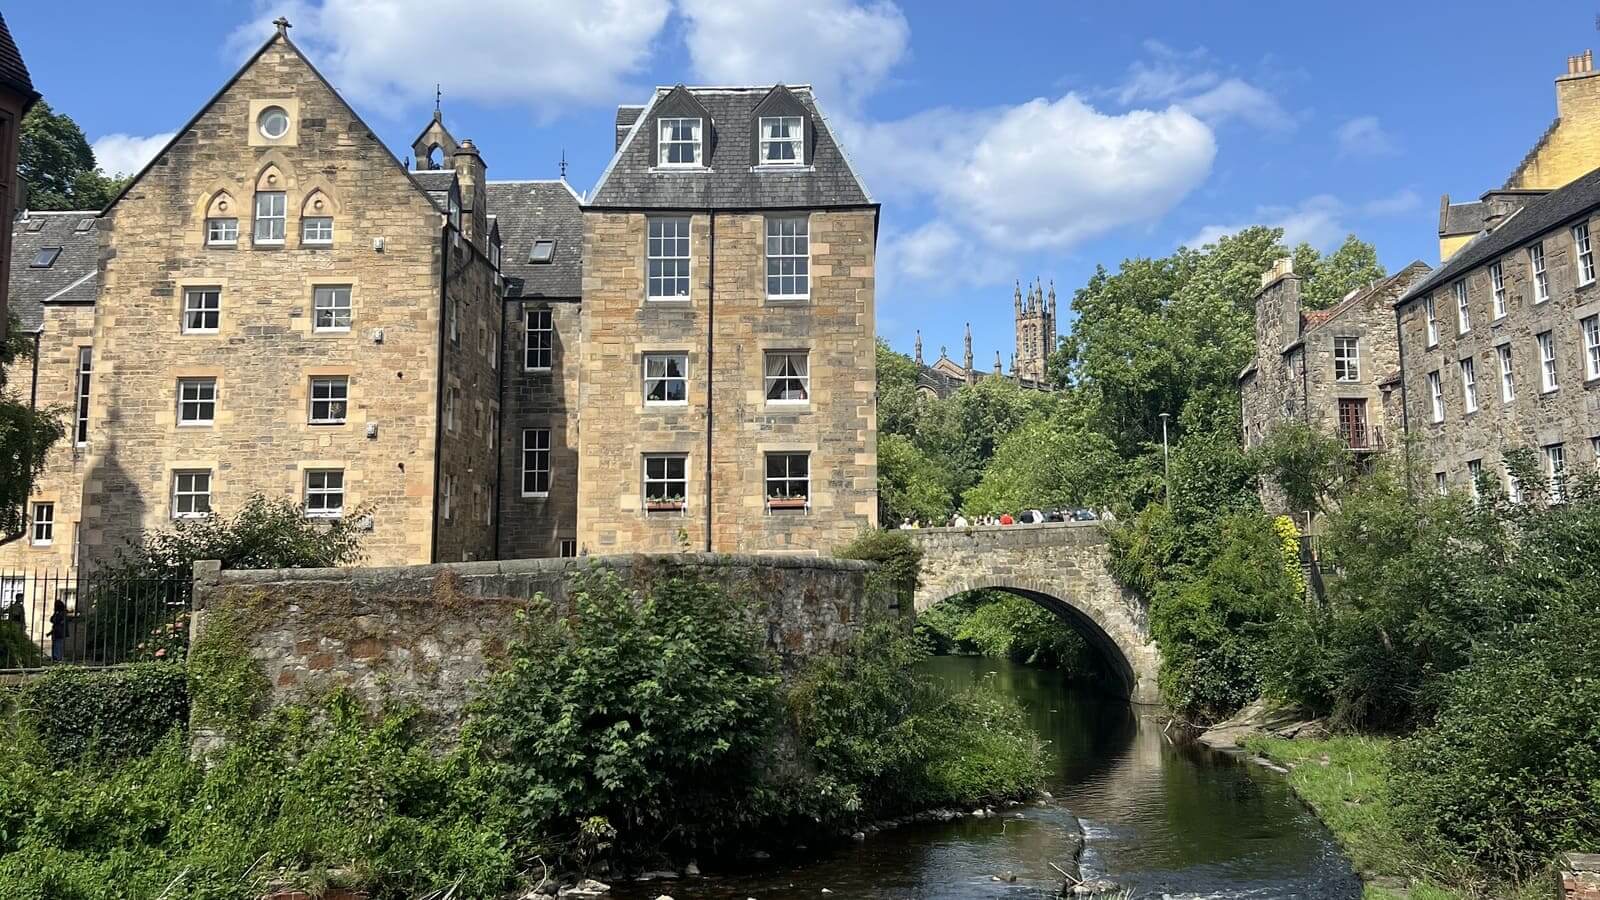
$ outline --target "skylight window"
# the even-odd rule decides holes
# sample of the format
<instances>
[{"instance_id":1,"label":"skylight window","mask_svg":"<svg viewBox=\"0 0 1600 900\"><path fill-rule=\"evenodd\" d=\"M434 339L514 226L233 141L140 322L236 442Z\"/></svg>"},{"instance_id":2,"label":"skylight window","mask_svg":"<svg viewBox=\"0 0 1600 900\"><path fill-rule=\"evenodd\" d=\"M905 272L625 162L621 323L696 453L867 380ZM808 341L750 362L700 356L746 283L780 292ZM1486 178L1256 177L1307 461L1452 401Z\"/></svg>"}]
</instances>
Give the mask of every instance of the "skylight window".
<instances>
[{"instance_id":1,"label":"skylight window","mask_svg":"<svg viewBox=\"0 0 1600 900\"><path fill-rule=\"evenodd\" d=\"M47 268L51 267L61 253L62 248L58 247L48 247L39 249L29 265L34 268Z\"/></svg>"},{"instance_id":2,"label":"skylight window","mask_svg":"<svg viewBox=\"0 0 1600 900\"><path fill-rule=\"evenodd\" d=\"M75 228L75 232L82 233L93 229L95 220L93 217L87 217L79 220Z\"/></svg>"},{"instance_id":3,"label":"skylight window","mask_svg":"<svg viewBox=\"0 0 1600 900\"><path fill-rule=\"evenodd\" d=\"M554 240L541 239L534 242L529 258L530 263L539 264L548 264L552 262L556 243Z\"/></svg>"}]
</instances>

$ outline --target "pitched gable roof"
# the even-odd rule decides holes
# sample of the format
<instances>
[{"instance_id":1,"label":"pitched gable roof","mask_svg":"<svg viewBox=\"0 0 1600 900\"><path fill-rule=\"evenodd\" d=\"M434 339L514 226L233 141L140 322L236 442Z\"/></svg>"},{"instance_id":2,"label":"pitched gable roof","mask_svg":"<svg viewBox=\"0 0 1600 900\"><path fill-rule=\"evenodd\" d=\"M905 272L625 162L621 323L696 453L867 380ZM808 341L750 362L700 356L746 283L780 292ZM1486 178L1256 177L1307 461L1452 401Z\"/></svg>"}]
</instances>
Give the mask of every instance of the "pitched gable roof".
<instances>
[{"instance_id":1,"label":"pitched gable roof","mask_svg":"<svg viewBox=\"0 0 1600 900\"><path fill-rule=\"evenodd\" d=\"M18 218L13 225L9 294L11 311L15 313L25 332L42 328L45 304L94 303L98 296L100 249L100 220L94 211L31 212L26 219ZM39 251L48 248L59 248L60 252L48 267L34 267L32 263Z\"/></svg>"},{"instance_id":2,"label":"pitched gable roof","mask_svg":"<svg viewBox=\"0 0 1600 900\"><path fill-rule=\"evenodd\" d=\"M27 98L22 106L25 113L40 96L34 87L29 73L18 48L2 16L0 16L0 83L8 87Z\"/></svg>"},{"instance_id":3,"label":"pitched gable roof","mask_svg":"<svg viewBox=\"0 0 1600 900\"><path fill-rule=\"evenodd\" d=\"M1427 275L1431 267L1421 260L1416 260L1389 276L1372 281L1367 285L1354 291L1335 305L1324 310L1306 312L1303 317L1305 321L1304 330L1308 331L1334 320L1349 310L1365 304L1376 298L1380 302L1390 302L1406 290L1409 286Z\"/></svg>"},{"instance_id":4,"label":"pitched gable roof","mask_svg":"<svg viewBox=\"0 0 1600 900\"><path fill-rule=\"evenodd\" d=\"M174 135L125 185L100 214L104 215L110 211L142 181L146 174L194 128L204 116L258 61L276 42L282 42L307 68L311 73L348 112L352 121L371 136L373 141L392 162L400 173L404 174L441 214L445 211L384 143L376 137L376 133L298 47L288 38L286 33L279 31L262 44L243 64L196 112Z\"/></svg>"},{"instance_id":5,"label":"pitched gable roof","mask_svg":"<svg viewBox=\"0 0 1600 900\"><path fill-rule=\"evenodd\" d=\"M805 112L813 139L811 166L758 167L754 165L756 108L774 94L775 86L721 87L679 87L658 87L647 106L640 111L589 198L589 207L613 208L700 209L816 208L874 206L875 202L855 172L806 85L785 88ZM707 126L703 134L703 169L658 170L655 125L660 116L675 112L688 98L706 111Z\"/></svg>"},{"instance_id":6,"label":"pitched gable roof","mask_svg":"<svg viewBox=\"0 0 1600 900\"><path fill-rule=\"evenodd\" d=\"M527 180L523 181L490 181L486 183L488 209L499 225L502 247L501 269L508 297L545 297L559 299L577 299L582 294L582 263L583 219L580 199L564 181ZM555 241L553 259L548 263L532 263L529 258L534 242L540 240Z\"/></svg>"}]
</instances>

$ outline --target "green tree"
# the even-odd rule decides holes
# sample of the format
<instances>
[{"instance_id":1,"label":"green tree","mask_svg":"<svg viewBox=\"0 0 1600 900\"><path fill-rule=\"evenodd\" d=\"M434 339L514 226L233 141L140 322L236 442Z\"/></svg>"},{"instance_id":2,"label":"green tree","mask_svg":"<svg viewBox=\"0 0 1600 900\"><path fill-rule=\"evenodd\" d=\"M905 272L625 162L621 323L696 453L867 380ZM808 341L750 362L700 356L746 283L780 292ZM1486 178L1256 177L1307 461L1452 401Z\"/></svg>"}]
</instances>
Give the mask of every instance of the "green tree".
<instances>
[{"instance_id":1,"label":"green tree","mask_svg":"<svg viewBox=\"0 0 1600 900\"><path fill-rule=\"evenodd\" d=\"M879 494L886 511L885 526L892 526L908 521L942 525L951 512L951 487L947 472L935 463L908 438L896 433L880 433L878 446Z\"/></svg>"},{"instance_id":2,"label":"green tree","mask_svg":"<svg viewBox=\"0 0 1600 900\"><path fill-rule=\"evenodd\" d=\"M880 435L887 434L911 436L914 432L921 402L916 390L917 371L915 362L905 355L892 350L883 339L879 338L876 344L876 369L878 400L878 427Z\"/></svg>"},{"instance_id":3,"label":"green tree","mask_svg":"<svg viewBox=\"0 0 1600 900\"><path fill-rule=\"evenodd\" d=\"M57 407L38 409L31 406L29 398L9 386L10 377L20 373L27 375L32 360L34 345L32 335L24 332L16 318L11 316L7 325L5 339L0 342L0 544L20 538L24 534L27 523L27 502L32 485L43 469L47 453L53 445L64 437L63 410Z\"/></svg>"},{"instance_id":4,"label":"green tree","mask_svg":"<svg viewBox=\"0 0 1600 900\"><path fill-rule=\"evenodd\" d=\"M97 210L109 205L126 183L126 179L107 175L98 168L92 149L79 126L68 115L55 113L47 102L37 102L23 120L19 141L18 175L27 184L27 203L29 208L41 210ZM125 176L132 173L116 173Z\"/></svg>"},{"instance_id":5,"label":"green tree","mask_svg":"<svg viewBox=\"0 0 1600 900\"><path fill-rule=\"evenodd\" d=\"M979 483L964 494L962 506L969 515L998 514L1028 508L1054 509L1104 502L1114 486L1120 461L1109 438L1087 427L1081 416L1059 415L1033 418L1001 440Z\"/></svg>"},{"instance_id":6,"label":"green tree","mask_svg":"<svg viewBox=\"0 0 1600 900\"><path fill-rule=\"evenodd\" d=\"M1303 243L1296 248L1294 254L1295 270L1303 279L1301 298L1303 308L1314 310L1325 309L1335 305L1352 290L1362 287L1385 276L1385 270L1379 262L1375 247L1349 233L1339 248L1324 258L1311 246Z\"/></svg>"}]
</instances>

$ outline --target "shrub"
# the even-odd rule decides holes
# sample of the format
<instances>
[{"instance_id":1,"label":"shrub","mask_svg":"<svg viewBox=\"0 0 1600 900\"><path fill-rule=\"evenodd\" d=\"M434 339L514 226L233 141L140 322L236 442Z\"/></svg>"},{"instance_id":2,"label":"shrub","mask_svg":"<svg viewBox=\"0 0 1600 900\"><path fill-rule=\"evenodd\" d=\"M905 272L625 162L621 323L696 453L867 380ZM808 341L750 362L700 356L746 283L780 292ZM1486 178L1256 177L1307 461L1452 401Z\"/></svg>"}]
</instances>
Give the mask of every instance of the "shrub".
<instances>
[{"instance_id":1,"label":"shrub","mask_svg":"<svg viewBox=\"0 0 1600 900\"><path fill-rule=\"evenodd\" d=\"M585 576L572 592L573 616L565 620L542 602L522 618L520 635L472 708L467 740L484 761L490 782L516 809L522 826L571 844L582 821L601 816L615 830L617 851L626 856L659 850L692 850L763 814L754 801L759 760L772 743L778 680L772 661L741 603L718 587L678 577L657 583L648 595L636 596L613 574L596 571Z\"/></svg>"},{"instance_id":2,"label":"shrub","mask_svg":"<svg viewBox=\"0 0 1600 900\"><path fill-rule=\"evenodd\" d=\"M844 655L815 660L796 682L788 698L795 729L820 773L847 799L840 813L890 814L921 806L976 803L1020 795L1037 788L1044 776L1041 748L1014 706L982 691L953 695L914 671L914 665L926 657L915 641L894 626L880 622L866 627Z\"/></svg>"},{"instance_id":3,"label":"shrub","mask_svg":"<svg viewBox=\"0 0 1600 900\"><path fill-rule=\"evenodd\" d=\"M850 543L836 550L834 555L838 558L863 560L878 563L879 569L874 576L876 582L886 583L893 586L902 609L911 609L918 584L922 552L908 536L898 531L870 530L863 533Z\"/></svg>"},{"instance_id":4,"label":"shrub","mask_svg":"<svg viewBox=\"0 0 1600 900\"><path fill-rule=\"evenodd\" d=\"M1568 589L1504 642L1480 648L1471 664L1446 678L1442 704L1435 722L1398 746L1395 755L1394 802L1403 810L1402 820L1413 838L1486 870L1523 879L1541 870L1557 851L1600 844L1600 677L1600 631L1593 626L1595 584Z\"/></svg>"},{"instance_id":5,"label":"shrub","mask_svg":"<svg viewBox=\"0 0 1600 900\"><path fill-rule=\"evenodd\" d=\"M8 617L2 617L0 621L0 668L36 668L43 665L44 657L36 643L29 637L22 623Z\"/></svg>"},{"instance_id":6,"label":"shrub","mask_svg":"<svg viewBox=\"0 0 1600 900\"><path fill-rule=\"evenodd\" d=\"M189 706L185 673L179 665L152 662L136 664L118 669L53 668L21 685L15 702L22 725L35 735L47 756L61 764L92 754L102 760L126 759L149 752L171 731L185 726Z\"/></svg>"}]
</instances>

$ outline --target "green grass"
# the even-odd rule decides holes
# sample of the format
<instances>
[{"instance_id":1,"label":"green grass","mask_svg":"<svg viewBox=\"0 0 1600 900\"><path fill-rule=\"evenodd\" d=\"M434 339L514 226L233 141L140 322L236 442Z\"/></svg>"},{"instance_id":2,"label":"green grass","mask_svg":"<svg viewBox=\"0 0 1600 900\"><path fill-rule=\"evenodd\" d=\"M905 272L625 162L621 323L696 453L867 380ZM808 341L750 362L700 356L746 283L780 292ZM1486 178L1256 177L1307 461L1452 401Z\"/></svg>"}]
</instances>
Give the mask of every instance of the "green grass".
<instances>
[{"instance_id":1,"label":"green grass","mask_svg":"<svg viewBox=\"0 0 1600 900\"><path fill-rule=\"evenodd\" d=\"M1296 793L1311 807L1339 841L1359 873L1410 879L1411 888L1399 891L1369 885L1364 889L1363 900L1463 900L1489 896L1514 900L1528 900L1545 895L1529 885L1508 895L1506 887L1492 892L1469 873L1445 872L1421 856L1414 844L1403 836L1394 810L1387 801L1387 739L1371 737L1341 737L1318 741L1251 738L1244 746L1290 769L1289 780Z\"/></svg>"}]
</instances>

